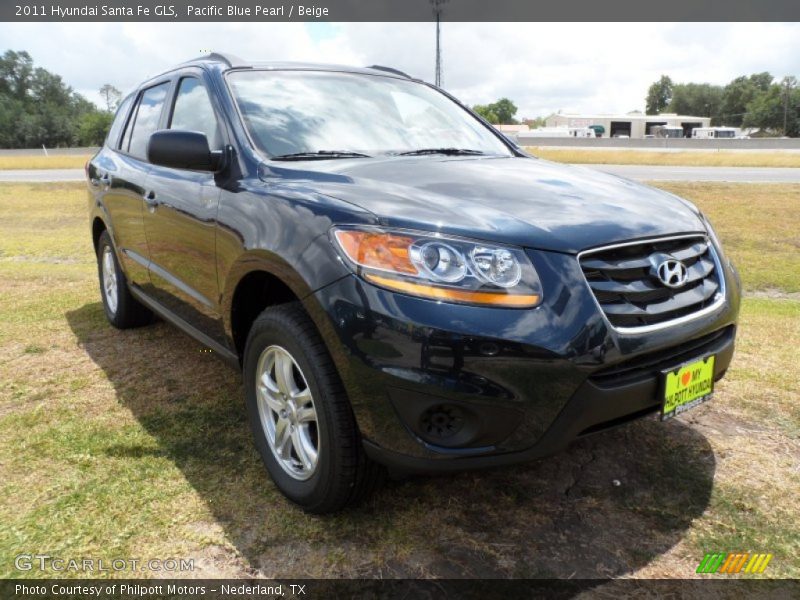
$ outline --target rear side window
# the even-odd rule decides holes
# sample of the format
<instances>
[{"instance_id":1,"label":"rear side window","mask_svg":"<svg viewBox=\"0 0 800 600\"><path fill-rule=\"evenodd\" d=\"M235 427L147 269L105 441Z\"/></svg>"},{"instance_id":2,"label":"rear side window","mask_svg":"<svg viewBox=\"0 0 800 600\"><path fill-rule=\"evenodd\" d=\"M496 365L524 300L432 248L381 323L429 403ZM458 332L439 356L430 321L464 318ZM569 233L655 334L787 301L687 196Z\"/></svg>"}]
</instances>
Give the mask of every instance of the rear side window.
<instances>
[{"instance_id":1,"label":"rear side window","mask_svg":"<svg viewBox=\"0 0 800 600\"><path fill-rule=\"evenodd\" d=\"M204 85L196 77L186 77L181 80L176 98L169 128L174 129L202 132L207 136L210 150L220 150L223 146L216 116L207 91Z\"/></svg>"},{"instance_id":2,"label":"rear side window","mask_svg":"<svg viewBox=\"0 0 800 600\"><path fill-rule=\"evenodd\" d=\"M120 149L129 153L137 158L146 159L146 150L150 135L157 130L161 113L169 87L169 81L147 89L141 95L133 116L129 121L128 128L122 142Z\"/></svg>"},{"instance_id":3,"label":"rear side window","mask_svg":"<svg viewBox=\"0 0 800 600\"><path fill-rule=\"evenodd\" d=\"M107 135L105 143L107 146L117 148L116 144L123 126L127 117L130 106L133 100L133 96L131 95L124 99L118 108L116 115Z\"/></svg>"}]
</instances>

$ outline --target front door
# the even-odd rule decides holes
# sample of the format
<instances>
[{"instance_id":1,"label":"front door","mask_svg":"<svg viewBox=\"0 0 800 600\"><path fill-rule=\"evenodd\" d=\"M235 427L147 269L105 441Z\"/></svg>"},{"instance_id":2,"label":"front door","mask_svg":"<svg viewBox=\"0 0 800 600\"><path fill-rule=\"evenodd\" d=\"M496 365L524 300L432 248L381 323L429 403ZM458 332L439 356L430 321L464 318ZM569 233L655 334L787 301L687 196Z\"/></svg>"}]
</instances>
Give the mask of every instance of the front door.
<instances>
[{"instance_id":1,"label":"front door","mask_svg":"<svg viewBox=\"0 0 800 600\"><path fill-rule=\"evenodd\" d=\"M219 341L225 342L219 311L219 292L216 267L216 219L221 189L217 185L214 173L195 171L152 165L145 184L145 201L144 222L150 257L150 293L156 300L189 324ZM192 74L179 78L171 113L166 123L168 128L203 132L207 136L211 150L222 150L223 142L217 120L207 91L200 76Z\"/></svg>"}]
</instances>

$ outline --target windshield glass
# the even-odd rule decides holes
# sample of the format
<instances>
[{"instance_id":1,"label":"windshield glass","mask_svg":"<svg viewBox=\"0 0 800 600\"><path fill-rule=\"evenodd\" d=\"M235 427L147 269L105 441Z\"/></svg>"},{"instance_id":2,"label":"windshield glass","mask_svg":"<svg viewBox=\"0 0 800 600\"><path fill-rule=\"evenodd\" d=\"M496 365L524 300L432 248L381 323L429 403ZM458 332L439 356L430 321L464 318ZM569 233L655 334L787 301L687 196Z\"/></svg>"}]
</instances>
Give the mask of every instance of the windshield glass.
<instances>
[{"instance_id":1,"label":"windshield glass","mask_svg":"<svg viewBox=\"0 0 800 600\"><path fill-rule=\"evenodd\" d=\"M255 71L234 71L228 75L229 84L252 140L261 151L272 156L329 151L356 152L372 156L429 149L465 149L493 155L511 155L507 147L482 124L446 96L423 84L388 77L324 71Z\"/></svg>"}]
</instances>

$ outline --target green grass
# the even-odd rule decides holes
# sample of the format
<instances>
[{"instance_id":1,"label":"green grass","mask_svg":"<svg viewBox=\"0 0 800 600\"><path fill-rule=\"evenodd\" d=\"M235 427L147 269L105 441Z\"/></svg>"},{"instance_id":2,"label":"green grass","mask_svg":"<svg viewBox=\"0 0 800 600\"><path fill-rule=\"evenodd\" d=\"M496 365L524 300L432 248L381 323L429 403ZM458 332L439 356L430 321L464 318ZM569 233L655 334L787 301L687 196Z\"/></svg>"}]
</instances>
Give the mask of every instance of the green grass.
<instances>
[{"instance_id":1,"label":"green grass","mask_svg":"<svg viewBox=\"0 0 800 600\"><path fill-rule=\"evenodd\" d=\"M769 552L775 555L764 577L800 577L797 530L800 523L800 427L800 367L795 359L800 330L799 271L791 265L796 237L800 186L670 184L662 186L696 201L712 218L730 256L737 262L749 294L765 289L788 298L752 296L744 300L735 361L713 402L667 424L647 420L583 441L555 457L514 468L390 482L363 506L329 517L306 516L283 499L266 476L250 440L238 375L165 323L123 333L107 326L99 299L82 185L0 185L0 478L0 577L35 577L40 573L14 571L16 554L42 552L61 557L195 559L194 576L355 576L412 577L418 576L691 577L705 552ZM158 574L137 572L115 575L140 577Z\"/></svg>"}]
</instances>

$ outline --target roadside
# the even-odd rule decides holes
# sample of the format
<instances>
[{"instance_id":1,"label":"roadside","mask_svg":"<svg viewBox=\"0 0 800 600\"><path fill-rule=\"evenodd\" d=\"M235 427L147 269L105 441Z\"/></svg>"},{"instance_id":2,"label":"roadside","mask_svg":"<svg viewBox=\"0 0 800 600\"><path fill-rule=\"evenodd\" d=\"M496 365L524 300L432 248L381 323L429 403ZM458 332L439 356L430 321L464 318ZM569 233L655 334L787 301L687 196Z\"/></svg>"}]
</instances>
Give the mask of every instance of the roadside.
<instances>
[{"instance_id":1,"label":"roadside","mask_svg":"<svg viewBox=\"0 0 800 600\"><path fill-rule=\"evenodd\" d=\"M579 148L537 147L529 146L524 149L536 156L552 161L574 164L632 165L703 167L756 167L779 168L800 168L800 151L782 151L770 150L748 151L668 150L639 149ZM0 151L0 175L3 171L51 169L82 169L91 154L87 149L60 149L45 157L41 151L29 150L10 150Z\"/></svg>"},{"instance_id":2,"label":"roadside","mask_svg":"<svg viewBox=\"0 0 800 600\"><path fill-rule=\"evenodd\" d=\"M0 154L0 172L7 170L29 170L52 169L83 169L86 162L91 156L88 154L52 154L48 156L44 156L41 151L36 155L20 155Z\"/></svg>"},{"instance_id":3,"label":"roadside","mask_svg":"<svg viewBox=\"0 0 800 600\"><path fill-rule=\"evenodd\" d=\"M24 169L4 170L0 169L0 183L43 183L66 182L81 181L85 180L85 174L83 168L52 168L48 167L39 169Z\"/></svg>"},{"instance_id":4,"label":"roadside","mask_svg":"<svg viewBox=\"0 0 800 600\"><path fill-rule=\"evenodd\" d=\"M644 165L712 167L789 167L800 168L800 152L774 151L673 151L636 149L580 148L563 148L526 146L525 150L534 155L551 161L575 164Z\"/></svg>"},{"instance_id":5,"label":"roadside","mask_svg":"<svg viewBox=\"0 0 800 600\"><path fill-rule=\"evenodd\" d=\"M800 183L800 168L727 167L680 167L666 166L593 164L595 165L577 165L640 181L692 181L754 183ZM0 183L5 182L18 183L83 181L85 177L84 170L80 169L50 169L0 170Z\"/></svg>"}]
</instances>

